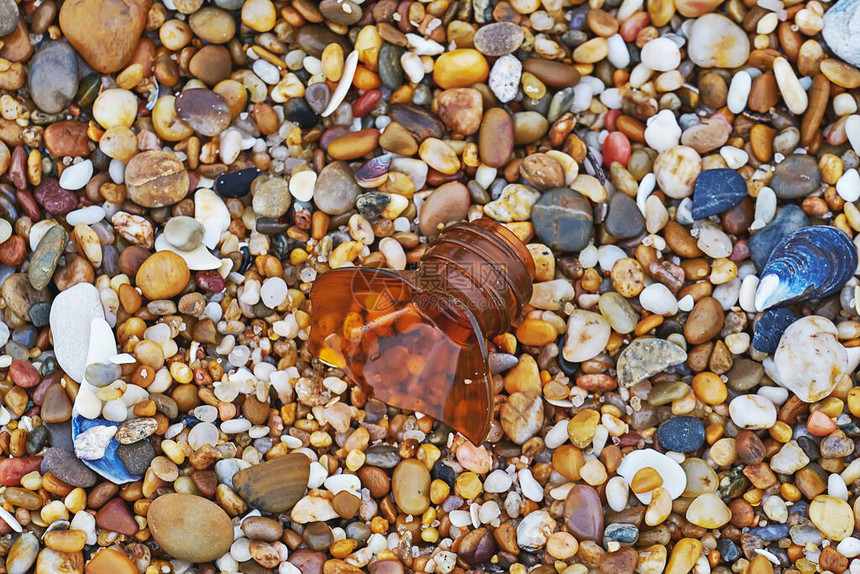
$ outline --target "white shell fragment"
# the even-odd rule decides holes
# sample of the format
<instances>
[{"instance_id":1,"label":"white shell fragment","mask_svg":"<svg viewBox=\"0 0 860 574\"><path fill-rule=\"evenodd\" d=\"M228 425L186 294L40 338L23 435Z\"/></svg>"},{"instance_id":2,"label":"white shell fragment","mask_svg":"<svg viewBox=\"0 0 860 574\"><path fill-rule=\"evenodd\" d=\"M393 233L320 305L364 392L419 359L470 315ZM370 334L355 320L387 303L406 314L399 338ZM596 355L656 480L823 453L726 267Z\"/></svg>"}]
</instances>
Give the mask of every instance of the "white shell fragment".
<instances>
[{"instance_id":1,"label":"white shell fragment","mask_svg":"<svg viewBox=\"0 0 860 574\"><path fill-rule=\"evenodd\" d=\"M662 487L675 499L681 496L686 487L686 475L682 467L670 457L651 449L645 449L632 452L625 456L617 470L617 474L625 479L628 485L631 483L636 473L643 468L650 467L657 471L663 480ZM652 493L649 491L636 495L641 503L648 504L651 500Z\"/></svg>"}]
</instances>

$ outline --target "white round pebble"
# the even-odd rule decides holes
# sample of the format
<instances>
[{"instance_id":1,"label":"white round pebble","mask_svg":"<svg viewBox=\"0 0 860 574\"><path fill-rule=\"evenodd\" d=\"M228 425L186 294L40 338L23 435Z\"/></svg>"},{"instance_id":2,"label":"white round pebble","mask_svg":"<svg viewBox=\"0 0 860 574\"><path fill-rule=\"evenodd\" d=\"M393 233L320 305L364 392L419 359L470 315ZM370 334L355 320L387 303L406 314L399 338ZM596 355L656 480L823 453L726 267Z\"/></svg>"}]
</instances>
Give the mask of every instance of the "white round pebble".
<instances>
[{"instance_id":1,"label":"white round pebble","mask_svg":"<svg viewBox=\"0 0 860 574\"><path fill-rule=\"evenodd\" d=\"M189 433L188 438L188 442L191 447L195 449L199 448L205 445L215 446L217 443L219 434L218 429L214 424L202 422L194 426Z\"/></svg>"},{"instance_id":2,"label":"white round pebble","mask_svg":"<svg viewBox=\"0 0 860 574\"><path fill-rule=\"evenodd\" d=\"M739 71L733 77L730 84L726 100L727 106L732 113L737 114L741 113L746 107L751 89L752 79L748 72L744 71Z\"/></svg>"},{"instance_id":3,"label":"white round pebble","mask_svg":"<svg viewBox=\"0 0 860 574\"><path fill-rule=\"evenodd\" d=\"M659 153L663 152L677 146L680 141L682 131L672 110L665 109L648 119L647 125L644 134L647 144Z\"/></svg>"},{"instance_id":4,"label":"white round pebble","mask_svg":"<svg viewBox=\"0 0 860 574\"><path fill-rule=\"evenodd\" d=\"M617 261L626 257L627 257L626 253L618 246L606 244L608 245L603 245L597 249L598 253L598 262L601 268L605 272L609 272Z\"/></svg>"},{"instance_id":5,"label":"white round pebble","mask_svg":"<svg viewBox=\"0 0 860 574\"><path fill-rule=\"evenodd\" d=\"M66 220L69 225L72 226L82 223L89 225L95 224L105 218L106 213L104 208L101 206L93 205L69 212L66 216Z\"/></svg>"},{"instance_id":6,"label":"white round pebble","mask_svg":"<svg viewBox=\"0 0 860 574\"><path fill-rule=\"evenodd\" d=\"M274 64L262 59L258 59L253 63L252 68L253 72L264 82L269 85L275 85L279 83L280 79L280 74L278 69Z\"/></svg>"},{"instance_id":7,"label":"white round pebble","mask_svg":"<svg viewBox=\"0 0 860 574\"><path fill-rule=\"evenodd\" d=\"M625 456L617 470L617 474L625 480L629 485L636 473L643 468L650 467L656 470L663 480L663 486L673 499L679 498L686 488L687 481L685 472L679 464L667 455L652 449L644 449L634 451ZM647 504L651 501L652 491L636 494L641 503Z\"/></svg>"},{"instance_id":8,"label":"white round pebble","mask_svg":"<svg viewBox=\"0 0 860 574\"><path fill-rule=\"evenodd\" d=\"M506 472L498 468L488 475L484 483L484 490L489 493L501 493L509 490L513 482L512 477Z\"/></svg>"},{"instance_id":9,"label":"white round pebble","mask_svg":"<svg viewBox=\"0 0 860 574\"><path fill-rule=\"evenodd\" d=\"M855 113L857 110L857 104L852 94L846 92L841 94L840 94L833 98L832 103L834 111L837 115L841 117Z\"/></svg>"},{"instance_id":10,"label":"white round pebble","mask_svg":"<svg viewBox=\"0 0 860 574\"><path fill-rule=\"evenodd\" d=\"M639 296L639 301L643 308L654 314L667 315L677 313L678 308L676 298L666 286L661 283L655 282L643 289Z\"/></svg>"},{"instance_id":11,"label":"white round pebble","mask_svg":"<svg viewBox=\"0 0 860 574\"><path fill-rule=\"evenodd\" d=\"M729 411L732 422L740 428L751 430L759 430L769 428L775 424L777 413L774 403L765 397L758 395L741 395L732 400L729 406Z\"/></svg>"},{"instance_id":12,"label":"white round pebble","mask_svg":"<svg viewBox=\"0 0 860 574\"><path fill-rule=\"evenodd\" d=\"M72 191L76 191L85 187L92 177L94 169L91 160L88 159L72 165L66 168L61 174L59 182L60 187Z\"/></svg>"},{"instance_id":13,"label":"white round pebble","mask_svg":"<svg viewBox=\"0 0 860 574\"><path fill-rule=\"evenodd\" d=\"M679 47L670 38L660 37L652 40L645 44L641 51L641 62L650 69L656 71L667 71L676 69L680 65L681 57Z\"/></svg>"},{"instance_id":14,"label":"white round pebble","mask_svg":"<svg viewBox=\"0 0 860 574\"><path fill-rule=\"evenodd\" d=\"M738 169L744 166L749 161L749 155L745 150L732 146L723 146L720 150L720 154L726 162L729 168L734 169Z\"/></svg>"},{"instance_id":15,"label":"white round pebble","mask_svg":"<svg viewBox=\"0 0 860 574\"><path fill-rule=\"evenodd\" d=\"M246 562L252 559L250 548L250 539L242 537L234 541L230 549L230 555L238 562Z\"/></svg>"},{"instance_id":16,"label":"white round pebble","mask_svg":"<svg viewBox=\"0 0 860 574\"><path fill-rule=\"evenodd\" d=\"M853 558L860 555L860 539L853 537L848 537L839 542L836 549L839 553L849 558Z\"/></svg>"},{"instance_id":17,"label":"white round pebble","mask_svg":"<svg viewBox=\"0 0 860 574\"><path fill-rule=\"evenodd\" d=\"M315 172L311 170L305 170L297 173L292 176L289 182L289 191L292 196L299 201L306 202L310 201L313 197L314 193L314 187L316 182L317 176Z\"/></svg>"},{"instance_id":18,"label":"white round pebble","mask_svg":"<svg viewBox=\"0 0 860 574\"><path fill-rule=\"evenodd\" d=\"M250 430L252 423L246 419L242 418L238 418L236 419L232 419L222 422L220 426L221 431L227 434L238 434Z\"/></svg>"},{"instance_id":19,"label":"white round pebble","mask_svg":"<svg viewBox=\"0 0 860 574\"><path fill-rule=\"evenodd\" d=\"M781 405L785 403L789 396L788 390L784 388L776 386L770 386L766 387L761 387L757 392L757 394L766 398L776 405Z\"/></svg>"},{"instance_id":20,"label":"white round pebble","mask_svg":"<svg viewBox=\"0 0 860 574\"><path fill-rule=\"evenodd\" d=\"M519 89L520 80L522 73L522 64L515 56L508 54L497 59L490 72L488 80L488 86L496 97L503 103L513 100L516 96Z\"/></svg>"},{"instance_id":21,"label":"white round pebble","mask_svg":"<svg viewBox=\"0 0 860 574\"><path fill-rule=\"evenodd\" d=\"M836 190L839 196L847 202L853 202L860 199L860 172L853 168L846 171L839 179L836 184Z\"/></svg>"},{"instance_id":22,"label":"white round pebble","mask_svg":"<svg viewBox=\"0 0 860 574\"><path fill-rule=\"evenodd\" d=\"M277 307L286 300L288 287L285 281L279 277L269 277L264 282L260 291L260 297L262 301L268 308L273 309Z\"/></svg>"}]
</instances>

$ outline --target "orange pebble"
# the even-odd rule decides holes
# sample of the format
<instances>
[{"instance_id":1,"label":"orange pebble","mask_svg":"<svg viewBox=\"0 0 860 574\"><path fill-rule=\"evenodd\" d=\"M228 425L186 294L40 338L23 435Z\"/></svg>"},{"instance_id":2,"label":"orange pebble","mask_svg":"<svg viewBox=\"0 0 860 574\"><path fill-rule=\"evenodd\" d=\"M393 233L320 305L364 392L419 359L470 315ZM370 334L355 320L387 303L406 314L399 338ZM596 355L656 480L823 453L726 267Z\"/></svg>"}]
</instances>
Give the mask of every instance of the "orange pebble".
<instances>
[{"instance_id":1,"label":"orange pebble","mask_svg":"<svg viewBox=\"0 0 860 574\"><path fill-rule=\"evenodd\" d=\"M381 85L381 80L379 76L364 66L358 66L353 79L353 84L357 89L364 90L369 90L377 88Z\"/></svg>"},{"instance_id":2,"label":"orange pebble","mask_svg":"<svg viewBox=\"0 0 860 574\"><path fill-rule=\"evenodd\" d=\"M813 411L808 418L807 427L810 433L817 436L825 436L836 430L836 424L833 419L822 412L818 411Z\"/></svg>"}]
</instances>

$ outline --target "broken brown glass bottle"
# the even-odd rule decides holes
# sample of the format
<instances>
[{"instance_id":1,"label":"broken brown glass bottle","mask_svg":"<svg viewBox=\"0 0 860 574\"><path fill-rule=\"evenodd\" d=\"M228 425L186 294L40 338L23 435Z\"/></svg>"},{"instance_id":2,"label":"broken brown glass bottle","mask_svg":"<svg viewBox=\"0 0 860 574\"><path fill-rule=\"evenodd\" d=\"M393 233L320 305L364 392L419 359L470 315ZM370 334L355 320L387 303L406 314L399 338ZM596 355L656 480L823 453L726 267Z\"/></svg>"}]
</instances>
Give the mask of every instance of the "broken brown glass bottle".
<instances>
[{"instance_id":1,"label":"broken brown glass bottle","mask_svg":"<svg viewBox=\"0 0 860 574\"><path fill-rule=\"evenodd\" d=\"M531 297L535 263L525 245L510 230L487 218L451 225L430 243L414 272L358 267L341 268L325 273L316 280L310 294L313 308L309 350L324 363L337 367L376 398L392 406L428 415L451 426L477 445L486 439L493 417L494 394L485 341L507 331Z\"/></svg>"}]
</instances>

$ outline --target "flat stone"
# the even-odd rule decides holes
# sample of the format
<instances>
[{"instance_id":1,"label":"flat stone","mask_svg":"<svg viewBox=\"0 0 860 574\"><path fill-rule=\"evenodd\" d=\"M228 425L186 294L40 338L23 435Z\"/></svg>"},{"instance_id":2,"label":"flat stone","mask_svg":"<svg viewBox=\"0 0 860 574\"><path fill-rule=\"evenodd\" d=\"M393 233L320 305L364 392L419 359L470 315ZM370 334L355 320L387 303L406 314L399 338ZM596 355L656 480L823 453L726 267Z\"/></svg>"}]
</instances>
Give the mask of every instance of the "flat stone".
<instances>
[{"instance_id":1,"label":"flat stone","mask_svg":"<svg viewBox=\"0 0 860 574\"><path fill-rule=\"evenodd\" d=\"M101 528L129 536L133 536L138 532L139 528L134 518L125 501L120 498L114 498L102 506L98 511L96 515L96 523Z\"/></svg>"},{"instance_id":2,"label":"flat stone","mask_svg":"<svg viewBox=\"0 0 860 574\"><path fill-rule=\"evenodd\" d=\"M220 94L204 88L194 88L181 91L176 97L174 104L177 116L184 121L199 134L210 137L216 136L229 126L232 118L229 107L224 99Z\"/></svg>"},{"instance_id":3,"label":"flat stone","mask_svg":"<svg viewBox=\"0 0 860 574\"><path fill-rule=\"evenodd\" d=\"M50 324L54 342L54 353L61 367L70 377L79 382L83 381L90 338L90 326L93 318L104 319L104 313L98 291L92 284L80 283L58 294L51 307Z\"/></svg>"},{"instance_id":4,"label":"flat stone","mask_svg":"<svg viewBox=\"0 0 860 574\"><path fill-rule=\"evenodd\" d=\"M661 372L669 367L683 363L687 358L686 352L676 345L663 339L651 338L647 339L636 339L622 351L617 362L617 374L619 386L629 387L651 376Z\"/></svg>"},{"instance_id":5,"label":"flat stone","mask_svg":"<svg viewBox=\"0 0 860 574\"><path fill-rule=\"evenodd\" d=\"M28 77L28 87L34 102L40 110L50 114L61 112L72 101L78 88L78 70L77 59L74 49L67 42L59 41L52 41L44 44L31 59ZM3 26L2 8L0 8L0 27ZM13 0L12 5L16 6Z\"/></svg>"},{"instance_id":6,"label":"flat stone","mask_svg":"<svg viewBox=\"0 0 860 574\"><path fill-rule=\"evenodd\" d=\"M804 154L790 154L783 161L777 164L769 185L780 199L795 199L805 197L818 190L821 184L821 174L815 156Z\"/></svg>"},{"instance_id":7,"label":"flat stone","mask_svg":"<svg viewBox=\"0 0 860 574\"><path fill-rule=\"evenodd\" d=\"M166 552L177 559L193 562L209 562L217 559L228 552L233 541L233 527L229 516L216 504L202 497L189 494L171 493L156 498L150 506L147 515L148 524L153 537Z\"/></svg>"},{"instance_id":8,"label":"flat stone","mask_svg":"<svg viewBox=\"0 0 860 574\"><path fill-rule=\"evenodd\" d=\"M397 506L405 513L413 515L419 515L426 511L430 504L430 490L431 476L425 465L416 459L403 459L395 469L392 478L392 492Z\"/></svg>"},{"instance_id":9,"label":"flat stone","mask_svg":"<svg viewBox=\"0 0 860 574\"><path fill-rule=\"evenodd\" d=\"M848 370L848 353L839 341L838 332L832 322L821 316L811 315L797 320L785 330L775 353L773 363L776 373L770 373L776 382L791 391L804 402L810 403L822 400L830 394Z\"/></svg>"},{"instance_id":10,"label":"flat stone","mask_svg":"<svg viewBox=\"0 0 860 574\"><path fill-rule=\"evenodd\" d=\"M35 574L84 574L84 560L81 552L70 553L53 550L49 548L43 548L39 553L36 563Z\"/></svg>"},{"instance_id":11,"label":"flat stone","mask_svg":"<svg viewBox=\"0 0 860 574\"><path fill-rule=\"evenodd\" d=\"M128 63L132 56L145 25L149 8L149 0L73 0L62 4L59 15L59 23L64 35L87 62L95 69L105 74L116 72Z\"/></svg>"},{"instance_id":12,"label":"flat stone","mask_svg":"<svg viewBox=\"0 0 860 574\"><path fill-rule=\"evenodd\" d=\"M572 487L565 500L563 513L569 532L579 540L592 540L601 543L604 531L604 516L600 496L592 486L578 484Z\"/></svg>"},{"instance_id":13,"label":"flat stone","mask_svg":"<svg viewBox=\"0 0 860 574\"><path fill-rule=\"evenodd\" d=\"M419 225L422 234L428 237L435 237L446 224L465 219L470 205L470 198L468 190L461 182L449 182L439 187L428 196L419 213Z\"/></svg>"},{"instance_id":14,"label":"flat stone","mask_svg":"<svg viewBox=\"0 0 860 574\"><path fill-rule=\"evenodd\" d=\"M232 482L235 490L248 504L265 512L279 513L289 511L304 494L307 486L310 469L310 462L304 455L294 454L275 458L269 461L240 470L233 475Z\"/></svg>"},{"instance_id":15,"label":"flat stone","mask_svg":"<svg viewBox=\"0 0 860 574\"><path fill-rule=\"evenodd\" d=\"M64 482L73 486L78 487L89 488L95 485L98 479L98 475L90 469L75 456L74 452L63 450L55 447L51 447L46 450L42 459L41 468L41 473L51 472Z\"/></svg>"}]
</instances>

